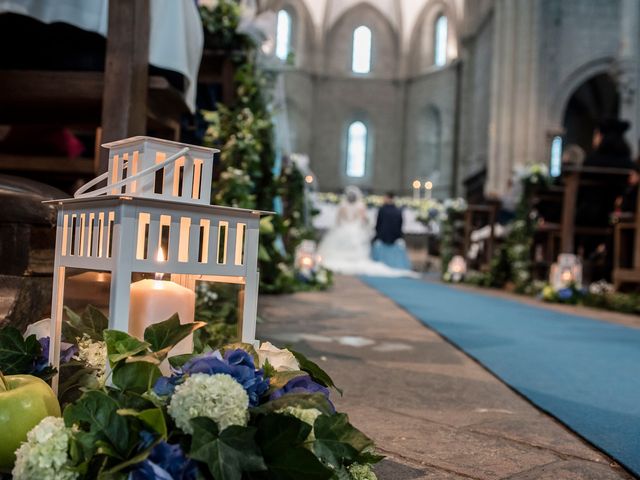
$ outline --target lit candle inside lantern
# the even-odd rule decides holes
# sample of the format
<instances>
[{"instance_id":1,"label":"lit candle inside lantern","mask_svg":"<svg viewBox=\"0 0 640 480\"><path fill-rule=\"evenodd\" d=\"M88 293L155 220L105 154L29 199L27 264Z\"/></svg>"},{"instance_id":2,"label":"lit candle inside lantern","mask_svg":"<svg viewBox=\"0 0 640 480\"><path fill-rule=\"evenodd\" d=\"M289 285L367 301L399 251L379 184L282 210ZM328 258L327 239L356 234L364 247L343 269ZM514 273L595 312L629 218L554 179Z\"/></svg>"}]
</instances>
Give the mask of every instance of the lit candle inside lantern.
<instances>
[{"instance_id":1,"label":"lit candle inside lantern","mask_svg":"<svg viewBox=\"0 0 640 480\"><path fill-rule=\"evenodd\" d=\"M157 273L155 279L145 279L132 284L130 290L130 305L129 324L130 334L142 340L146 328L151 325L165 320L177 313L180 319L181 324L192 323L195 317L195 292L171 281L162 280L163 274ZM176 345L171 352L172 356L193 352L193 337L189 336ZM165 261L161 249L158 253L158 261Z\"/></svg>"},{"instance_id":2,"label":"lit candle inside lantern","mask_svg":"<svg viewBox=\"0 0 640 480\"><path fill-rule=\"evenodd\" d=\"M573 280L573 276L571 271L569 270L563 270L561 273L561 280L566 284L568 284L572 282Z\"/></svg>"}]
</instances>

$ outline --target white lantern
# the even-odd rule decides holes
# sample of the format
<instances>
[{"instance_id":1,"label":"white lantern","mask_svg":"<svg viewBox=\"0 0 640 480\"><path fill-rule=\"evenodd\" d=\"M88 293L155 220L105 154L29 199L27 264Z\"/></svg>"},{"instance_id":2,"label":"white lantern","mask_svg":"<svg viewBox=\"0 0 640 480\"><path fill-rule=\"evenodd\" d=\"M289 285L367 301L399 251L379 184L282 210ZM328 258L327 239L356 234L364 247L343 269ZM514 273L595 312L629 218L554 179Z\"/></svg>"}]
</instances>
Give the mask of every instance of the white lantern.
<instances>
[{"instance_id":1,"label":"white lantern","mask_svg":"<svg viewBox=\"0 0 640 480\"><path fill-rule=\"evenodd\" d=\"M452 282L459 282L463 279L467 272L467 265L465 259L460 255L455 255L450 261L447 268L447 272Z\"/></svg>"},{"instance_id":2,"label":"white lantern","mask_svg":"<svg viewBox=\"0 0 640 480\"><path fill-rule=\"evenodd\" d=\"M66 288L70 293L79 292L84 282L94 282L87 290L96 295L103 289L109 293L104 308L108 311L109 327L141 337L145 327L178 313L182 324L194 321L196 283L204 281L243 285L239 338L244 342L254 344L259 280L257 261L260 211L210 205L210 190L215 150L147 137L135 137L103 145L109 152L109 170L75 192L75 198L53 201L58 207L52 308L50 361L55 368L59 366L61 331ZM190 337L174 348L173 354L191 352L192 342ZM105 180L105 187L89 190ZM71 272L84 272L71 278Z\"/></svg>"},{"instance_id":3,"label":"white lantern","mask_svg":"<svg viewBox=\"0 0 640 480\"><path fill-rule=\"evenodd\" d=\"M580 259L575 254L560 254L558 257L557 263L552 264L550 271L550 284L556 291L573 285L577 288L581 288L582 284L582 267Z\"/></svg>"},{"instance_id":4,"label":"white lantern","mask_svg":"<svg viewBox=\"0 0 640 480\"><path fill-rule=\"evenodd\" d=\"M314 270L319 266L321 259L317 252L317 245L315 241L311 240L303 240L296 250L295 261L297 268L304 273L308 273Z\"/></svg>"}]
</instances>

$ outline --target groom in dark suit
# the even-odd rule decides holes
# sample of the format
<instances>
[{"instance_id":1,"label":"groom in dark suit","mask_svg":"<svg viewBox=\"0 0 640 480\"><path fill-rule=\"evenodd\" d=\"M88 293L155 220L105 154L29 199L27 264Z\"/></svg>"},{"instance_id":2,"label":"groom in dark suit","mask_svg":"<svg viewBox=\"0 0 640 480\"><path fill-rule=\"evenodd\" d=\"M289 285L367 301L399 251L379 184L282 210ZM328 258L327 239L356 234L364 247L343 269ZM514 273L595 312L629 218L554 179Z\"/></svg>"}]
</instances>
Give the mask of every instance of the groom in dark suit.
<instances>
[{"instance_id":1,"label":"groom in dark suit","mask_svg":"<svg viewBox=\"0 0 640 480\"><path fill-rule=\"evenodd\" d=\"M403 218L401 209L396 206L394 202L394 195L391 191L384 195L384 203L380 208L378 212L376 224L376 236L374 240L379 240L387 245L392 245L399 239L403 238L402 229Z\"/></svg>"}]
</instances>

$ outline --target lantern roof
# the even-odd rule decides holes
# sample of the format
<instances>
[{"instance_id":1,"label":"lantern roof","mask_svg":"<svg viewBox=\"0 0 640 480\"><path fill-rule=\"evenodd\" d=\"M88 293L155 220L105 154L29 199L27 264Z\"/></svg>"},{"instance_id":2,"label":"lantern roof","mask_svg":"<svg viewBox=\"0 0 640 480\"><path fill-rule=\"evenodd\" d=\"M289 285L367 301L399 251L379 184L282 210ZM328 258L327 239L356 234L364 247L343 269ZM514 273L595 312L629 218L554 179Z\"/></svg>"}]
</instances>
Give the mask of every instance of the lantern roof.
<instances>
[{"instance_id":1,"label":"lantern roof","mask_svg":"<svg viewBox=\"0 0 640 480\"><path fill-rule=\"evenodd\" d=\"M165 145L165 146L179 148L188 148L191 150L198 152L204 152L210 155L220 152L219 149L212 148L184 143L148 136L135 136L128 138L106 143L101 144L102 147L108 149L117 148L138 143L149 143Z\"/></svg>"}]
</instances>

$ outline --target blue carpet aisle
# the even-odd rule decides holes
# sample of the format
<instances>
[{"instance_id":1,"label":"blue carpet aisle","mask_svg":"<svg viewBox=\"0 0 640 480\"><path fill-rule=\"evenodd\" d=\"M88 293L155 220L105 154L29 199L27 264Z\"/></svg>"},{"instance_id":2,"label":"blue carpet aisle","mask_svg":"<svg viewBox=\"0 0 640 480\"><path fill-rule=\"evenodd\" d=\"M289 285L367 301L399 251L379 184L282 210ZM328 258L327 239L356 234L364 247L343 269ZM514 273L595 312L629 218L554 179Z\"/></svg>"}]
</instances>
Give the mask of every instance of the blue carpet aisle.
<instances>
[{"instance_id":1,"label":"blue carpet aisle","mask_svg":"<svg viewBox=\"0 0 640 480\"><path fill-rule=\"evenodd\" d=\"M406 278L384 278L362 277L365 282L390 298L422 322L435 330L485 366L509 385L634 472L640 476L640 330L521 304L517 302L464 291L444 285Z\"/></svg>"}]
</instances>

